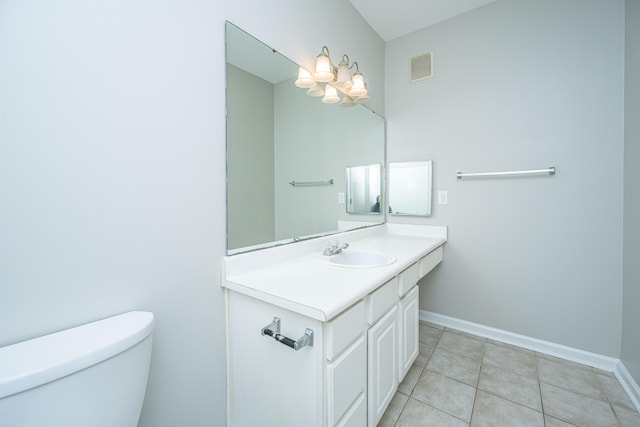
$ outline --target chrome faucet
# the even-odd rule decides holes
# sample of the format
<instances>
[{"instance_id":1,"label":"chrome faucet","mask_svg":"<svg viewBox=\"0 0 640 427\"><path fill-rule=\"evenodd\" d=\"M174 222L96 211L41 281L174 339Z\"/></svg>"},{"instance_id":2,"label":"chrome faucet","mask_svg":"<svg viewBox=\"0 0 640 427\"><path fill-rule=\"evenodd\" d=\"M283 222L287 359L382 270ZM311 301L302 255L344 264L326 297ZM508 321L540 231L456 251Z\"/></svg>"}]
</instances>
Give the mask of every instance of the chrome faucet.
<instances>
[{"instance_id":1,"label":"chrome faucet","mask_svg":"<svg viewBox=\"0 0 640 427\"><path fill-rule=\"evenodd\" d=\"M349 243L339 243L339 241L336 241L334 245L327 246L323 252L324 257L325 256L330 256L338 254L349 247Z\"/></svg>"}]
</instances>

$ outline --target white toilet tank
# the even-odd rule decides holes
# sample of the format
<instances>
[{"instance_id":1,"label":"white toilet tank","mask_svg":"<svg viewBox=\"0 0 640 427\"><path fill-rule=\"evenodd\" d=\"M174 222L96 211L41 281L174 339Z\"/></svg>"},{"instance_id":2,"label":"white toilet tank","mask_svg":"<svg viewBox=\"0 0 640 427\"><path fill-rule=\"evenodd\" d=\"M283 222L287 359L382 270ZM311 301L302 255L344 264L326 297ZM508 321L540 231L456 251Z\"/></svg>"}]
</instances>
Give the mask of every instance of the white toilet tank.
<instances>
[{"instance_id":1,"label":"white toilet tank","mask_svg":"<svg viewBox=\"0 0 640 427\"><path fill-rule=\"evenodd\" d=\"M5 347L0 348L0 427L135 427L138 423L146 388L150 361L154 323L154 314L147 312L136 311L127 313Z\"/></svg>"}]
</instances>

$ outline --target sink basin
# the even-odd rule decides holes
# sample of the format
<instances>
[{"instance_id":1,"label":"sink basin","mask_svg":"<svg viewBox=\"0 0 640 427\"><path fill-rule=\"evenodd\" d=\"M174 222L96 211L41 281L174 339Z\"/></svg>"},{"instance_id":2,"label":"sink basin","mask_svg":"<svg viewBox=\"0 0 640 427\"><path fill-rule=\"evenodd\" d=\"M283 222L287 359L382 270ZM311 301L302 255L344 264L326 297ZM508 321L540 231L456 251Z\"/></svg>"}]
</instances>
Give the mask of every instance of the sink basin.
<instances>
[{"instance_id":1,"label":"sink basin","mask_svg":"<svg viewBox=\"0 0 640 427\"><path fill-rule=\"evenodd\" d=\"M382 266L391 264L395 262L397 258L392 255L379 252L357 251L348 250L339 254L331 256L322 256L322 259L329 264L337 266L355 268L366 268Z\"/></svg>"}]
</instances>

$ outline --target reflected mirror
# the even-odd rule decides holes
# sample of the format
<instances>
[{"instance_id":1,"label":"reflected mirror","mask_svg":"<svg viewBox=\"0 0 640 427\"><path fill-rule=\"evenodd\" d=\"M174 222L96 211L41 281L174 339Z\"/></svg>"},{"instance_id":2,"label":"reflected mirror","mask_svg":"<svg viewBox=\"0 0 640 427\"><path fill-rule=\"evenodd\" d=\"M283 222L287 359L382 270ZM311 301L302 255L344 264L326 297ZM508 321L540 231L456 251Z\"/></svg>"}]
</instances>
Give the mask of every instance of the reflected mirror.
<instances>
[{"instance_id":1,"label":"reflected mirror","mask_svg":"<svg viewBox=\"0 0 640 427\"><path fill-rule=\"evenodd\" d=\"M389 180L388 184L389 198L389 212L394 215L431 216L432 184L432 161L417 161L415 162L401 162L389 164Z\"/></svg>"},{"instance_id":2,"label":"reflected mirror","mask_svg":"<svg viewBox=\"0 0 640 427\"><path fill-rule=\"evenodd\" d=\"M229 22L226 26L227 130L227 254L234 254L384 222L384 214L360 210L348 214L344 195L348 192L345 171L351 165L380 165L385 163L385 124L382 118L361 104L346 108L338 104L324 104L320 98L306 95L307 90L294 86L299 66Z\"/></svg>"},{"instance_id":3,"label":"reflected mirror","mask_svg":"<svg viewBox=\"0 0 640 427\"><path fill-rule=\"evenodd\" d=\"M347 212L351 214L376 214L380 212L381 180L381 165L368 165L362 166L350 167L346 169L347 203Z\"/></svg>"}]
</instances>

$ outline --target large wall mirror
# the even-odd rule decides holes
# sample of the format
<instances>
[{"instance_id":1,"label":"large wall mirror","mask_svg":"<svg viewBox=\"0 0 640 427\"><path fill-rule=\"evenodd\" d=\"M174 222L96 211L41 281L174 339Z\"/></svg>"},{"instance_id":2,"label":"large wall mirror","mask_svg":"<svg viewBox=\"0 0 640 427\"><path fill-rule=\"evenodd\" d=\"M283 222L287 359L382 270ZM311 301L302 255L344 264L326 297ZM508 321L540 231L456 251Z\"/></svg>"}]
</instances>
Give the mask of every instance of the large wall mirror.
<instances>
[{"instance_id":1,"label":"large wall mirror","mask_svg":"<svg viewBox=\"0 0 640 427\"><path fill-rule=\"evenodd\" d=\"M306 95L307 90L294 86L299 66L233 24L226 22L227 85L227 253L233 254L385 222L384 212L374 212L364 207L348 212L347 172L355 165L385 165L385 120L361 104L346 108L338 104L324 104L320 98ZM368 183L361 204L376 204L370 199L382 193L382 179Z\"/></svg>"}]
</instances>

